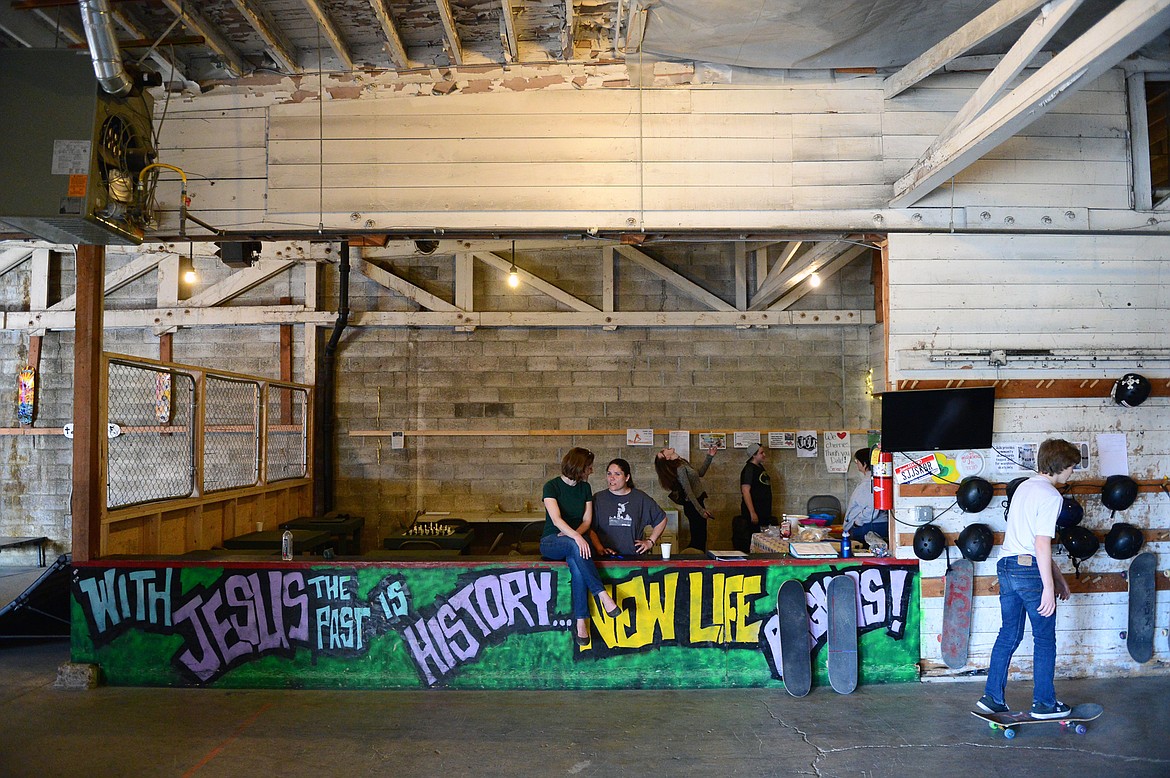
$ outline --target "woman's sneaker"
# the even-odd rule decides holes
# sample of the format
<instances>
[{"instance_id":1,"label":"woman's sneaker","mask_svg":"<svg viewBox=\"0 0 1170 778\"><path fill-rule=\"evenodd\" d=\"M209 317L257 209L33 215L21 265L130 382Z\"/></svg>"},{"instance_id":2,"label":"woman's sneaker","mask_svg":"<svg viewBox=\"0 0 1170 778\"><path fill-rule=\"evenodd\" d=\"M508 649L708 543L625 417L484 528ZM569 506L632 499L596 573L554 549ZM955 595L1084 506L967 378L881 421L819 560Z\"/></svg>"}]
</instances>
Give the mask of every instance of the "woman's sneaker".
<instances>
[{"instance_id":1,"label":"woman's sneaker","mask_svg":"<svg viewBox=\"0 0 1170 778\"><path fill-rule=\"evenodd\" d=\"M1010 712L1010 708L1005 704L994 701L989 695L985 695L977 701L977 707L987 713L1003 713Z\"/></svg>"},{"instance_id":2,"label":"woman's sneaker","mask_svg":"<svg viewBox=\"0 0 1170 778\"><path fill-rule=\"evenodd\" d=\"M1061 718L1069 716L1071 710L1070 706L1058 701L1051 706L1034 703L1031 710L1031 714L1032 718L1041 719L1052 719Z\"/></svg>"}]
</instances>

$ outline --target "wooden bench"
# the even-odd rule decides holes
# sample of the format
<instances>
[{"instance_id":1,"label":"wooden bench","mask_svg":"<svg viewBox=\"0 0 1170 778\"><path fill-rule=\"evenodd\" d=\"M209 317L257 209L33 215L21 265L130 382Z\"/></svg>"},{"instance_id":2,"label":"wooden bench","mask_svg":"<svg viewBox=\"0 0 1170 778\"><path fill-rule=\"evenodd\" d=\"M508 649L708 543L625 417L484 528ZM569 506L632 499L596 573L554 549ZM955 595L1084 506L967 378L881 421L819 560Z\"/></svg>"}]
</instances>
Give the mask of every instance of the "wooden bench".
<instances>
[{"instance_id":1,"label":"wooden bench","mask_svg":"<svg viewBox=\"0 0 1170 778\"><path fill-rule=\"evenodd\" d=\"M32 545L37 545L39 554L39 567L46 567L45 546L49 539L43 536L39 537L26 537L0 536L0 549Z\"/></svg>"}]
</instances>

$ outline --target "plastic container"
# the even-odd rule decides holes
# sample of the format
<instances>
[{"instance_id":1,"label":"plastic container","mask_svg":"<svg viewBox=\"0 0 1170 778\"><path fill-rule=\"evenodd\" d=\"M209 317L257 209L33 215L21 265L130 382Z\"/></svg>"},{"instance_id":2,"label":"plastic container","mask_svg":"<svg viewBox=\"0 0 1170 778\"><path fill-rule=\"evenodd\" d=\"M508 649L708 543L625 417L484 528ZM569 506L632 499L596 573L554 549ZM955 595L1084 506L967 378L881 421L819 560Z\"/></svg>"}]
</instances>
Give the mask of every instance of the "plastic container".
<instances>
[{"instance_id":1,"label":"plastic container","mask_svg":"<svg viewBox=\"0 0 1170 778\"><path fill-rule=\"evenodd\" d=\"M282 535L281 546L281 556L284 561L291 561L293 558L293 536L291 530L285 530Z\"/></svg>"},{"instance_id":2,"label":"plastic container","mask_svg":"<svg viewBox=\"0 0 1170 778\"><path fill-rule=\"evenodd\" d=\"M841 541L841 549L840 556L843 558L847 558L852 556L851 542L848 534L843 534Z\"/></svg>"}]
</instances>

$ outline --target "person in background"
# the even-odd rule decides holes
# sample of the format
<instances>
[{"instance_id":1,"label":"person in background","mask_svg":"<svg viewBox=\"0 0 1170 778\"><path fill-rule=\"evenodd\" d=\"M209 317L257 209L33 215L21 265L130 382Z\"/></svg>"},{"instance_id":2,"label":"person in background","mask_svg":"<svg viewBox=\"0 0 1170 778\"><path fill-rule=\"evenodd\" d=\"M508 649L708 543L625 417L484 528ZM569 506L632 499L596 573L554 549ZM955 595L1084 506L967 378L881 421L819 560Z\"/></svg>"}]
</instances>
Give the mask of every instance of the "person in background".
<instances>
[{"instance_id":1,"label":"person in background","mask_svg":"<svg viewBox=\"0 0 1170 778\"><path fill-rule=\"evenodd\" d=\"M651 497L634 486L629 462L617 457L608 464L606 473L607 489L593 494L594 520L589 538L597 554L605 556L631 556L644 554L651 550L666 528L667 518L665 513ZM642 539L647 526L652 527L650 538Z\"/></svg>"},{"instance_id":2,"label":"person in background","mask_svg":"<svg viewBox=\"0 0 1170 778\"><path fill-rule=\"evenodd\" d=\"M740 480L741 502L741 514L732 521L732 544L735 549L745 553L750 553L751 536L762 528L776 523L772 515L772 493L770 477L763 465L768 451L757 443L752 443L747 450L748 458L741 471Z\"/></svg>"},{"instance_id":3,"label":"person in background","mask_svg":"<svg viewBox=\"0 0 1170 778\"><path fill-rule=\"evenodd\" d=\"M874 532L888 542L889 536L888 513L884 510L875 509L873 505L871 448L860 448L854 454L855 464L859 472L865 476L857 485L851 494L844 519L843 533L847 533L851 540L863 541L869 532Z\"/></svg>"},{"instance_id":4,"label":"person in background","mask_svg":"<svg viewBox=\"0 0 1170 778\"><path fill-rule=\"evenodd\" d=\"M564 561L568 564L570 575L572 611L576 621L575 640L582 647L590 641L588 597L591 592L609 616L616 617L622 612L603 586L591 557L591 546L585 538L592 520L592 491L586 479L592 472L594 454L584 448L574 447L565 454L561 462L561 474L547 482L543 488L542 497L546 512L545 527L540 543L542 557L549 560Z\"/></svg>"},{"instance_id":5,"label":"person in background","mask_svg":"<svg viewBox=\"0 0 1170 778\"><path fill-rule=\"evenodd\" d=\"M707 546L707 522L714 519L713 514L705 508L706 492L701 481L718 450L718 446L713 446L708 449L706 457L700 467L696 469L685 459L681 458L673 448L665 448L655 455L655 469L661 486L670 493L671 500L682 506L690 528L690 546L706 552Z\"/></svg>"},{"instance_id":6,"label":"person in background","mask_svg":"<svg viewBox=\"0 0 1170 778\"><path fill-rule=\"evenodd\" d=\"M1080 448L1064 439L1047 439L1038 447L1036 459L1038 473L1016 487L1008 509L1007 526L997 569L1002 624L993 647L983 696L976 703L978 708L989 713L1008 712L1010 708L1005 701L1005 689L1012 657L1023 636L1025 616L1030 623L1033 639L1033 702L1030 713L1033 718L1048 719L1067 717L1071 707L1057 700L1054 685L1056 646L1055 628L1056 599L1067 600L1071 592L1053 557L1051 548L1064 498L1057 487L1065 484L1081 459Z\"/></svg>"}]
</instances>

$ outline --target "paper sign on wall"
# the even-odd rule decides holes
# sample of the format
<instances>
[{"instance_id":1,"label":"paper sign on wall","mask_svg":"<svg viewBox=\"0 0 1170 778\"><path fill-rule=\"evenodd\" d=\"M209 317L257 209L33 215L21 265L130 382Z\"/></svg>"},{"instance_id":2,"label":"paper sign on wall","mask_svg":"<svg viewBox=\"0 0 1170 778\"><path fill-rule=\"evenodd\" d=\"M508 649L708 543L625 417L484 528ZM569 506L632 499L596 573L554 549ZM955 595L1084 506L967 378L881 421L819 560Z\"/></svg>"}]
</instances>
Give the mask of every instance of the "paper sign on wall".
<instances>
[{"instance_id":1,"label":"paper sign on wall","mask_svg":"<svg viewBox=\"0 0 1170 778\"><path fill-rule=\"evenodd\" d=\"M818 455L819 443L819 438L816 430L804 430L796 432L796 449L798 458L814 458Z\"/></svg>"},{"instance_id":2,"label":"paper sign on wall","mask_svg":"<svg viewBox=\"0 0 1170 778\"><path fill-rule=\"evenodd\" d=\"M777 432L768 432L768 448L773 449L794 449L796 446L796 433L793 431L781 431Z\"/></svg>"},{"instance_id":3,"label":"paper sign on wall","mask_svg":"<svg viewBox=\"0 0 1170 778\"><path fill-rule=\"evenodd\" d=\"M721 450L726 449L726 433L707 432L699 434L699 448L705 451L710 448L714 447Z\"/></svg>"},{"instance_id":4,"label":"paper sign on wall","mask_svg":"<svg viewBox=\"0 0 1170 778\"><path fill-rule=\"evenodd\" d=\"M627 428L626 440L627 446L654 446L654 433L652 428L644 429Z\"/></svg>"},{"instance_id":5,"label":"paper sign on wall","mask_svg":"<svg viewBox=\"0 0 1170 778\"><path fill-rule=\"evenodd\" d=\"M738 431L733 433L733 448L738 449L745 449L754 444L759 444L762 440L759 432Z\"/></svg>"},{"instance_id":6,"label":"paper sign on wall","mask_svg":"<svg viewBox=\"0 0 1170 778\"><path fill-rule=\"evenodd\" d=\"M824 441L824 456L827 469L829 473L847 473L851 456L850 435L849 431L825 431L823 435Z\"/></svg>"},{"instance_id":7,"label":"paper sign on wall","mask_svg":"<svg viewBox=\"0 0 1170 778\"><path fill-rule=\"evenodd\" d=\"M690 460L690 435L689 430L671 430L668 434L668 447L674 449L681 458Z\"/></svg>"}]
</instances>

